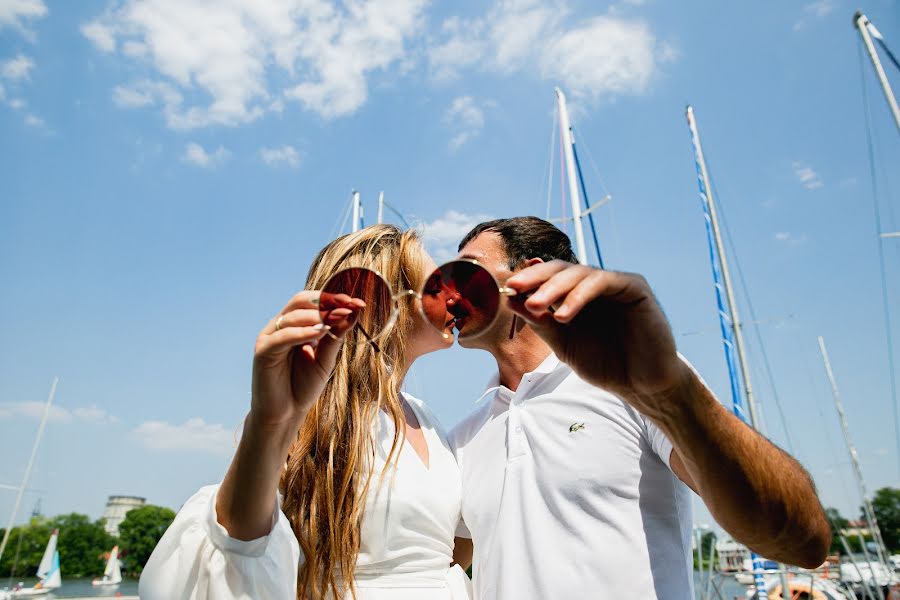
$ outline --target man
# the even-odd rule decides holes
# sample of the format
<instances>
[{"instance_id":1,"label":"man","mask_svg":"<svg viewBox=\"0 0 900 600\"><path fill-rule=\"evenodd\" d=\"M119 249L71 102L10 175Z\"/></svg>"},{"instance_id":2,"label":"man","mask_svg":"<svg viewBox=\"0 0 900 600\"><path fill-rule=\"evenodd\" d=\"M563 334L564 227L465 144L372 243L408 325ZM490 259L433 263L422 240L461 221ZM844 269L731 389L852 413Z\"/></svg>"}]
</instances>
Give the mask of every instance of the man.
<instances>
[{"instance_id":1,"label":"man","mask_svg":"<svg viewBox=\"0 0 900 600\"><path fill-rule=\"evenodd\" d=\"M462 345L490 351L499 369L483 403L449 435L459 462L463 481L462 522L458 531L456 560L465 567L474 562L473 583L477 600L542 600L578 598L692 599L691 502L688 487L700 495L714 517L733 537L769 559L815 568L824 560L832 535L808 473L792 458L738 420L719 403L691 367L677 353L671 329L647 282L638 275L605 271L577 264L568 237L549 223L531 216L487 222L475 227L460 244L460 258L475 259L500 281L520 294L503 302L496 320L480 335L467 338L465 318L459 336Z\"/></svg>"}]
</instances>

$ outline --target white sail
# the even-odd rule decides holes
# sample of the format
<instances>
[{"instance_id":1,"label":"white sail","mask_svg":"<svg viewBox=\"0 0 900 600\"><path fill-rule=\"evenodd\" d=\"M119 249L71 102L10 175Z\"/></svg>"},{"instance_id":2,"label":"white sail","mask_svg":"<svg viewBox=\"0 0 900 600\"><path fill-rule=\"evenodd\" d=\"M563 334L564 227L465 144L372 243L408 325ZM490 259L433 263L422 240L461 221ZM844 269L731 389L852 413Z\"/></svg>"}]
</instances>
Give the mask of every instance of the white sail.
<instances>
[{"instance_id":1,"label":"white sail","mask_svg":"<svg viewBox=\"0 0 900 600\"><path fill-rule=\"evenodd\" d=\"M54 551L51 564L50 570L45 579L41 582L44 589L55 589L60 587L62 583L61 578L59 555L58 551Z\"/></svg>"},{"instance_id":2,"label":"white sail","mask_svg":"<svg viewBox=\"0 0 900 600\"><path fill-rule=\"evenodd\" d=\"M118 547L115 545L111 552L104 571L104 578L108 578L111 574L113 569L114 564L117 562L117 555Z\"/></svg>"},{"instance_id":3,"label":"white sail","mask_svg":"<svg viewBox=\"0 0 900 600\"><path fill-rule=\"evenodd\" d=\"M122 579L119 560L118 559L118 546L114 546L106 565L102 579L96 579L92 581L92 585L97 586L101 586L119 584Z\"/></svg>"},{"instance_id":4,"label":"white sail","mask_svg":"<svg viewBox=\"0 0 900 600\"><path fill-rule=\"evenodd\" d=\"M45 579L52 569L53 559L56 552L58 534L58 530L55 529L51 536L37 571L37 575L41 580Z\"/></svg>"}]
</instances>

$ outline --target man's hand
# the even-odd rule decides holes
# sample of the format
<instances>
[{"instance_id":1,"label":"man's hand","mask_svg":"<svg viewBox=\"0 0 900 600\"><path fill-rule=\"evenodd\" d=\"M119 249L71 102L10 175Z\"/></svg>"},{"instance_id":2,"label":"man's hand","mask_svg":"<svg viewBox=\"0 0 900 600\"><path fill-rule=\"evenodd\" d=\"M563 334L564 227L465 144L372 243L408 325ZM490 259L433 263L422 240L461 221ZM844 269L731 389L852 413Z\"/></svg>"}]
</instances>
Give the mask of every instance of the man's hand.
<instances>
[{"instance_id":1,"label":"man's hand","mask_svg":"<svg viewBox=\"0 0 900 600\"><path fill-rule=\"evenodd\" d=\"M647 282L639 275L614 272L557 261L531 265L510 278L505 285L521 293L510 301L513 310L526 319L563 362L589 383L613 392L653 420L673 443L672 469L701 496L713 516L736 539L766 557L809 568L817 567L825 557L832 536L811 480L800 464L727 411L677 354L670 327Z\"/></svg>"},{"instance_id":2,"label":"man's hand","mask_svg":"<svg viewBox=\"0 0 900 600\"><path fill-rule=\"evenodd\" d=\"M521 293L510 300L511 307L527 321L563 362L567 363L582 378L592 384L618 394L647 416L654 417L663 406L656 405L693 374L679 358L670 326L646 280L641 275L609 271L556 260L527 267L509 279L505 284Z\"/></svg>"}]
</instances>

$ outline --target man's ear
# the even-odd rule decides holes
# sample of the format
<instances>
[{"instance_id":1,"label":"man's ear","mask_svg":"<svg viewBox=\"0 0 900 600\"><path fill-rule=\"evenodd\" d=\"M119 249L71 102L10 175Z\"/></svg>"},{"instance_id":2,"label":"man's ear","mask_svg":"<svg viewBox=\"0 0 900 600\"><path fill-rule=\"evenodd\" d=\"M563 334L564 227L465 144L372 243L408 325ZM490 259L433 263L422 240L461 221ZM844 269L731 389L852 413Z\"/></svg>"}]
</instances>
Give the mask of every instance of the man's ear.
<instances>
[{"instance_id":1,"label":"man's ear","mask_svg":"<svg viewBox=\"0 0 900 600\"><path fill-rule=\"evenodd\" d=\"M524 264L524 268L526 268L532 266L536 264L539 264L544 262L541 258L535 257L527 260Z\"/></svg>"}]
</instances>

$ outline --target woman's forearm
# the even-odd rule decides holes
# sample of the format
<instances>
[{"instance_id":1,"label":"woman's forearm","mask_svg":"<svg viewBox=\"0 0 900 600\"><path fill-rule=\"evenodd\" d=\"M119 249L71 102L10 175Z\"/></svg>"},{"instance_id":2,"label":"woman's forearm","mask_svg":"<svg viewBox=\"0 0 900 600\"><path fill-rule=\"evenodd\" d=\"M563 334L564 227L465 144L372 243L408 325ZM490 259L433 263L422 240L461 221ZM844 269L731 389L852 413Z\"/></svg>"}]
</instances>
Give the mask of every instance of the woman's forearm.
<instances>
[{"instance_id":1,"label":"woman's forearm","mask_svg":"<svg viewBox=\"0 0 900 600\"><path fill-rule=\"evenodd\" d=\"M252 540L269 534L272 526L272 517L276 499L276 492L280 474L290 447L302 422L265 426L256 422L252 410L244 423L243 434L234 457L218 492L216 506L218 522L225 527L231 537L242 540Z\"/></svg>"}]
</instances>

